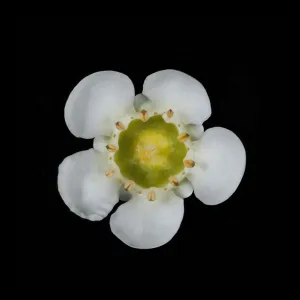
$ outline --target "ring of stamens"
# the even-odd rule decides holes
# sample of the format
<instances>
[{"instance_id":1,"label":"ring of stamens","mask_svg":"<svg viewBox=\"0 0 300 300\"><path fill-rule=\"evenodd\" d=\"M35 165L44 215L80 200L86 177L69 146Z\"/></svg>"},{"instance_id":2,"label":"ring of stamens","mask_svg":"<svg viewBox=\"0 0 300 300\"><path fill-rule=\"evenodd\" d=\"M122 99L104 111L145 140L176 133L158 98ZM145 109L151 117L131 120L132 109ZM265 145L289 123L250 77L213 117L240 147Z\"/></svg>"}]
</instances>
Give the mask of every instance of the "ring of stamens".
<instances>
[{"instance_id":1,"label":"ring of stamens","mask_svg":"<svg viewBox=\"0 0 300 300\"><path fill-rule=\"evenodd\" d=\"M184 131L184 125L179 122L175 115L173 110L170 109L160 114L156 112L151 115L147 110L141 110L136 117L128 117L115 123L115 129L110 142L106 147L109 154L109 164L113 167L105 171L106 177L115 177L122 181L125 190L145 196L149 201L153 201L157 198L155 190L164 192L177 187L186 176L190 169L194 167L195 163L191 149L192 145L188 133ZM134 140L133 144L127 144L131 147L124 147L124 136L130 132L132 130L132 136L129 135L128 140ZM135 165L134 174L127 172L123 165L124 161L127 168L131 168ZM158 180L155 181L156 176L159 180L164 177L160 174L170 174L163 181L164 183L160 185ZM150 175L152 171L152 177L148 178L149 182L140 179L146 174ZM180 168L175 167L173 175L171 171L175 164L180 165ZM178 157L174 154L181 154L183 158ZM174 138L175 128L177 133ZM135 143L134 152L132 147ZM142 170L146 170L143 174ZM154 123L157 122L157 127ZM157 184L151 185L153 183Z\"/></svg>"}]
</instances>

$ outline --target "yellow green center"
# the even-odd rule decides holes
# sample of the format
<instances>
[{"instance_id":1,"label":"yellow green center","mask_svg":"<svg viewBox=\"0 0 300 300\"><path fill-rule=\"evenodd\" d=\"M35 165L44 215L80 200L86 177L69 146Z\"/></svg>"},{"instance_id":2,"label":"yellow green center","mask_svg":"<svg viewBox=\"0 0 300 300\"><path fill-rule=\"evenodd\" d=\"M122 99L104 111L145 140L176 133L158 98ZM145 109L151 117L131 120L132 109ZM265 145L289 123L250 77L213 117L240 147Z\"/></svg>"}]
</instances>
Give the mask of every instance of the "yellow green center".
<instances>
[{"instance_id":1,"label":"yellow green center","mask_svg":"<svg viewBox=\"0 0 300 300\"><path fill-rule=\"evenodd\" d=\"M127 129L120 133L118 145L120 149L115 153L114 160L119 167L122 175L126 178L134 181L143 188L156 187L164 187L168 182L170 176L175 176L184 169L183 160L187 153L187 149L185 145L177 140L179 133L175 125L171 123L166 123L160 115L150 117L147 122L137 119L130 122Z\"/></svg>"}]
</instances>

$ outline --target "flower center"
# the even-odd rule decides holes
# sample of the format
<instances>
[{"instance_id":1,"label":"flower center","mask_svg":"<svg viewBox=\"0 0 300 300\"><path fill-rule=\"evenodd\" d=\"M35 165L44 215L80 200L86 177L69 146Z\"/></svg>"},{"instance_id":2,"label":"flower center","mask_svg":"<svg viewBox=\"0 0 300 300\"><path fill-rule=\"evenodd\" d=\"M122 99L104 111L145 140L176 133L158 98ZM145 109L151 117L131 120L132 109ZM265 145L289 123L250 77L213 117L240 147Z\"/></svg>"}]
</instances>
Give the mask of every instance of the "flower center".
<instances>
[{"instance_id":1,"label":"flower center","mask_svg":"<svg viewBox=\"0 0 300 300\"><path fill-rule=\"evenodd\" d=\"M185 144L178 139L179 133L175 124L165 122L161 115L156 115L144 121L139 119L131 121L126 129L120 133L118 143L119 147L114 156L114 161L118 166L122 175L126 178L133 181L143 188L158 187L162 187L169 183L170 178L178 174L184 169L184 165L183 161L186 155L187 151Z\"/></svg>"}]
</instances>

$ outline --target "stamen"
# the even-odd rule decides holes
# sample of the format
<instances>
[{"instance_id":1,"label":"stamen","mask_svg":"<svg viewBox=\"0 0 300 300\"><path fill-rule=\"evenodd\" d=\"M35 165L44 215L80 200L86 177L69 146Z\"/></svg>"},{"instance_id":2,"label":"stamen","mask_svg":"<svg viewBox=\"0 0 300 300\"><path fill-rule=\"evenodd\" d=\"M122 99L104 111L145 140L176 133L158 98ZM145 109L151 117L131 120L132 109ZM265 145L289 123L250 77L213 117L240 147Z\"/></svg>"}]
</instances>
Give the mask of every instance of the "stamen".
<instances>
[{"instance_id":1,"label":"stamen","mask_svg":"<svg viewBox=\"0 0 300 300\"><path fill-rule=\"evenodd\" d=\"M185 167L189 168L193 168L195 165L195 161L188 159L187 159L183 161Z\"/></svg>"},{"instance_id":2,"label":"stamen","mask_svg":"<svg viewBox=\"0 0 300 300\"><path fill-rule=\"evenodd\" d=\"M112 177L114 173L114 170L110 169L111 170L107 170L106 169L105 174L107 177Z\"/></svg>"},{"instance_id":3,"label":"stamen","mask_svg":"<svg viewBox=\"0 0 300 300\"><path fill-rule=\"evenodd\" d=\"M175 114L174 113L170 108L167 112L168 119L169 118L173 118L171 117Z\"/></svg>"},{"instance_id":4,"label":"stamen","mask_svg":"<svg viewBox=\"0 0 300 300\"><path fill-rule=\"evenodd\" d=\"M184 142L189 138L189 134L185 133L182 133L178 135L177 140L180 142Z\"/></svg>"},{"instance_id":5,"label":"stamen","mask_svg":"<svg viewBox=\"0 0 300 300\"><path fill-rule=\"evenodd\" d=\"M179 185L179 181L175 178L177 177L172 176L170 177L169 178L170 184L171 182L174 186L178 186Z\"/></svg>"},{"instance_id":6,"label":"stamen","mask_svg":"<svg viewBox=\"0 0 300 300\"><path fill-rule=\"evenodd\" d=\"M123 123L118 121L118 122L115 123L117 129L121 131L125 130L125 127Z\"/></svg>"},{"instance_id":7,"label":"stamen","mask_svg":"<svg viewBox=\"0 0 300 300\"><path fill-rule=\"evenodd\" d=\"M113 145L110 144L106 146L106 149L110 152L116 152L118 149L119 148Z\"/></svg>"},{"instance_id":8,"label":"stamen","mask_svg":"<svg viewBox=\"0 0 300 300\"><path fill-rule=\"evenodd\" d=\"M127 191L129 191L134 187L135 183L134 181L128 181L128 182L124 184L124 189Z\"/></svg>"},{"instance_id":9,"label":"stamen","mask_svg":"<svg viewBox=\"0 0 300 300\"><path fill-rule=\"evenodd\" d=\"M144 122L146 122L149 118L148 112L146 110L142 110L140 113L140 119Z\"/></svg>"},{"instance_id":10,"label":"stamen","mask_svg":"<svg viewBox=\"0 0 300 300\"><path fill-rule=\"evenodd\" d=\"M148 194L148 199L149 201L153 201L156 200L156 195L154 191L150 191Z\"/></svg>"}]
</instances>

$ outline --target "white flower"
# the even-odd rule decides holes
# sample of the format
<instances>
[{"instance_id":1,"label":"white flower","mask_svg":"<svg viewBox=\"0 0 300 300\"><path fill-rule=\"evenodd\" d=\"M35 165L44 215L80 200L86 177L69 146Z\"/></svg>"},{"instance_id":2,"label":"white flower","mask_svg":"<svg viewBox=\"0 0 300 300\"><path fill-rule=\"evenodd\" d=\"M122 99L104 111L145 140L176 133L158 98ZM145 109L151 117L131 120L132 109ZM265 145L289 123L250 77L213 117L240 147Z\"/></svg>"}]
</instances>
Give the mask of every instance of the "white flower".
<instances>
[{"instance_id":1,"label":"white flower","mask_svg":"<svg viewBox=\"0 0 300 300\"><path fill-rule=\"evenodd\" d=\"M245 149L239 138L232 131L219 127L210 128L204 132L202 124L211 116L210 100L202 84L188 75L174 70L163 70L150 75L145 80L142 93L136 96L132 82L126 75L112 71L105 71L92 74L80 81L70 94L65 107L65 120L70 131L77 137L86 138L94 138L94 148L76 153L64 159L59 167L58 180L58 188L62 198L71 211L81 217L94 221L104 219L120 199L125 201L110 218L110 226L113 233L122 241L131 247L145 249L158 247L170 241L180 227L184 212L183 198L189 197L194 192L196 197L207 205L216 205L228 199L236 190L244 174L246 159Z\"/></svg>"}]
</instances>

